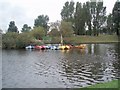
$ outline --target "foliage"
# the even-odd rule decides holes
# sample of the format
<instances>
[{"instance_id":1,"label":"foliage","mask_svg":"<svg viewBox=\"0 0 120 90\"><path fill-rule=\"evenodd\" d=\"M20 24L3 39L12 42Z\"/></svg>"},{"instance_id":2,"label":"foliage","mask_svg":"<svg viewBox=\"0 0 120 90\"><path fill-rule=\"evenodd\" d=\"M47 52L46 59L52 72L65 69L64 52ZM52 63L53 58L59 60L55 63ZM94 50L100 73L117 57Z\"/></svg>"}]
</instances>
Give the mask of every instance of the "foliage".
<instances>
[{"instance_id":1,"label":"foliage","mask_svg":"<svg viewBox=\"0 0 120 90\"><path fill-rule=\"evenodd\" d=\"M48 25L47 24L49 20L49 17L46 15L40 15L35 19L34 24L35 27L39 27L40 26L46 28L44 29L48 29Z\"/></svg>"},{"instance_id":2,"label":"foliage","mask_svg":"<svg viewBox=\"0 0 120 90\"><path fill-rule=\"evenodd\" d=\"M82 4L78 2L77 1L75 15L74 16L75 30L75 34L80 35L84 35L85 33L85 15L84 8L82 8Z\"/></svg>"},{"instance_id":3,"label":"foliage","mask_svg":"<svg viewBox=\"0 0 120 90\"><path fill-rule=\"evenodd\" d=\"M24 24L21 32L29 32L31 29L31 27L26 24Z\"/></svg>"},{"instance_id":4,"label":"foliage","mask_svg":"<svg viewBox=\"0 0 120 90\"><path fill-rule=\"evenodd\" d=\"M2 35L2 47L5 48L9 49L14 48L16 48L16 44L17 38L19 34L15 32L7 32L7 33Z\"/></svg>"},{"instance_id":5,"label":"foliage","mask_svg":"<svg viewBox=\"0 0 120 90\"><path fill-rule=\"evenodd\" d=\"M73 1L69 2L68 1L64 3L66 4L64 5L62 10L61 13L62 20L69 22L72 22L73 21L74 9L74 2Z\"/></svg>"},{"instance_id":6,"label":"foliage","mask_svg":"<svg viewBox=\"0 0 120 90\"><path fill-rule=\"evenodd\" d=\"M99 34L101 29L102 29L104 24L106 20L106 7L103 6L103 2L100 2L100 0L96 1L98 0L94 0L94 3L92 0L89 2L83 3L83 4L79 2L76 3L76 8L74 8L74 4L71 4L70 6L70 2L67 1L63 7L62 12L61 10L61 14L62 20L69 22L72 22L73 25L71 25L75 27L74 28L75 34L80 35L85 35L86 33L86 27L88 27L88 31L87 34L89 35L93 35L95 36ZM74 3L73 0L72 3Z\"/></svg>"},{"instance_id":7,"label":"foliage","mask_svg":"<svg viewBox=\"0 0 120 90\"><path fill-rule=\"evenodd\" d=\"M61 33L63 37L69 37L73 35L74 33L72 26L73 25L69 22L62 21L60 27L60 33Z\"/></svg>"},{"instance_id":8,"label":"foliage","mask_svg":"<svg viewBox=\"0 0 120 90\"><path fill-rule=\"evenodd\" d=\"M18 32L18 29L16 25L15 27L15 22L13 21L11 21L9 25L8 32Z\"/></svg>"},{"instance_id":9,"label":"foliage","mask_svg":"<svg viewBox=\"0 0 120 90\"><path fill-rule=\"evenodd\" d=\"M93 27L93 34L94 36L99 34L100 30L102 27L102 26L106 20L106 15L105 17L106 13L106 7L103 6L103 2L98 1L98 2L95 0L95 2L91 2L93 1L89 2L91 3L91 12Z\"/></svg>"},{"instance_id":10,"label":"foliage","mask_svg":"<svg viewBox=\"0 0 120 90\"><path fill-rule=\"evenodd\" d=\"M88 33L86 34L91 36L92 34L92 21L91 8L90 9L91 5L90 2L86 2L85 13L86 19L86 23L88 27L88 32L87 30Z\"/></svg>"},{"instance_id":11,"label":"foliage","mask_svg":"<svg viewBox=\"0 0 120 90\"><path fill-rule=\"evenodd\" d=\"M0 34L4 33L3 32L1 28L0 30Z\"/></svg>"},{"instance_id":12,"label":"foliage","mask_svg":"<svg viewBox=\"0 0 120 90\"><path fill-rule=\"evenodd\" d=\"M113 23L113 15L111 14L109 14L107 18L107 29L105 30L109 30L106 32L111 35L112 34L115 32L113 26L114 28Z\"/></svg>"},{"instance_id":13,"label":"foliage","mask_svg":"<svg viewBox=\"0 0 120 90\"><path fill-rule=\"evenodd\" d=\"M2 44L3 48L10 49L22 48L26 48L24 47L32 43L33 41L33 37L31 37L29 33L23 33L19 34L15 32L9 32L7 33L2 35Z\"/></svg>"},{"instance_id":14,"label":"foliage","mask_svg":"<svg viewBox=\"0 0 120 90\"><path fill-rule=\"evenodd\" d=\"M114 26L116 30L116 33L119 37L120 33L120 1L117 1L114 6L113 8L112 15L113 13L113 18Z\"/></svg>"},{"instance_id":15,"label":"foliage","mask_svg":"<svg viewBox=\"0 0 120 90\"><path fill-rule=\"evenodd\" d=\"M33 38L31 37L29 33L22 33L18 35L16 42L16 48L24 48L28 45L33 43Z\"/></svg>"},{"instance_id":16,"label":"foliage","mask_svg":"<svg viewBox=\"0 0 120 90\"><path fill-rule=\"evenodd\" d=\"M49 36L53 37L60 36L60 32L56 29L52 29L49 33Z\"/></svg>"},{"instance_id":17,"label":"foliage","mask_svg":"<svg viewBox=\"0 0 120 90\"><path fill-rule=\"evenodd\" d=\"M41 40L44 35L45 37L45 32L44 28L39 26L40 27L34 27L32 31L29 33L36 39L40 39Z\"/></svg>"}]
</instances>

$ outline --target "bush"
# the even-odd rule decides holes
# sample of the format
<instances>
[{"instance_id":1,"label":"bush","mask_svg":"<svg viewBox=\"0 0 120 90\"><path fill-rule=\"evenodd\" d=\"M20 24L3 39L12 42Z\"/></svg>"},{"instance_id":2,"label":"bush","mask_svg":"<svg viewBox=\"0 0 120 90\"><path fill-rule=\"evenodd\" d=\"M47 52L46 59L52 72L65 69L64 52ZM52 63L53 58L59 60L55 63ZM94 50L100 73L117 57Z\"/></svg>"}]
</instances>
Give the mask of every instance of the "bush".
<instances>
[{"instance_id":1,"label":"bush","mask_svg":"<svg viewBox=\"0 0 120 90\"><path fill-rule=\"evenodd\" d=\"M28 45L32 43L33 41L32 35L31 37L29 33L21 33L21 34L13 32L9 32L7 33L2 35L2 48L9 49L23 48Z\"/></svg>"},{"instance_id":2,"label":"bush","mask_svg":"<svg viewBox=\"0 0 120 90\"><path fill-rule=\"evenodd\" d=\"M31 36L32 36L36 39L42 39L43 36L45 36L45 31L43 27L36 27L30 32Z\"/></svg>"},{"instance_id":3,"label":"bush","mask_svg":"<svg viewBox=\"0 0 120 90\"><path fill-rule=\"evenodd\" d=\"M33 39L29 33L23 33L19 34L19 36L17 38L16 44L16 48L24 48L28 45L33 43Z\"/></svg>"},{"instance_id":4,"label":"bush","mask_svg":"<svg viewBox=\"0 0 120 90\"><path fill-rule=\"evenodd\" d=\"M14 48L12 49L16 48L16 44L17 38L19 34L14 32L9 32L7 33L2 35L2 47L4 48L11 49Z\"/></svg>"}]
</instances>

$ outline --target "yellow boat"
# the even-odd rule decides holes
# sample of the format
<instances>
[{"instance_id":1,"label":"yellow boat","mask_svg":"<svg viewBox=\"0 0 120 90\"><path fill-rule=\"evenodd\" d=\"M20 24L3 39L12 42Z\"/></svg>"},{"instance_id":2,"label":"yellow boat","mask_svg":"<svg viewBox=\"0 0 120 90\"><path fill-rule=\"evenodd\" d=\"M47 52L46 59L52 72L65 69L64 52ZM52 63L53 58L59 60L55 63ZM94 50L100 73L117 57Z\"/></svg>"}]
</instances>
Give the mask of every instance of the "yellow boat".
<instances>
[{"instance_id":1,"label":"yellow boat","mask_svg":"<svg viewBox=\"0 0 120 90\"><path fill-rule=\"evenodd\" d=\"M70 46L66 45L60 45L58 48L61 50L66 50L70 49Z\"/></svg>"}]
</instances>

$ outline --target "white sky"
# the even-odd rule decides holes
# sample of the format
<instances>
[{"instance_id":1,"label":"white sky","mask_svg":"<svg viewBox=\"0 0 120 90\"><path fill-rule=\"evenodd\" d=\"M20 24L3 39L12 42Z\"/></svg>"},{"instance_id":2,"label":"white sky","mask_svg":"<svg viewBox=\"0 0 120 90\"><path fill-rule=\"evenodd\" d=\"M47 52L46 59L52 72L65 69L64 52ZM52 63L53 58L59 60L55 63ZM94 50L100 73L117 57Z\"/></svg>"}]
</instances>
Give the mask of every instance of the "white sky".
<instances>
[{"instance_id":1,"label":"white sky","mask_svg":"<svg viewBox=\"0 0 120 90\"><path fill-rule=\"evenodd\" d=\"M50 20L50 22L55 22L57 20L61 20L61 18L60 13L63 7L65 2L68 1L72 1L70 0L0 0L0 29L4 30L8 30L7 29L9 25L10 21L15 21L15 23L19 30L21 30L21 29L23 25L23 24L27 24L32 27L34 24L34 19L35 19L40 15L45 14L43 15L48 15ZM107 14L112 12L112 9L114 5L116 0L103 0L104 2L104 6L107 6ZM79 1L80 2L85 2L89 0L72 0L75 2Z\"/></svg>"}]
</instances>

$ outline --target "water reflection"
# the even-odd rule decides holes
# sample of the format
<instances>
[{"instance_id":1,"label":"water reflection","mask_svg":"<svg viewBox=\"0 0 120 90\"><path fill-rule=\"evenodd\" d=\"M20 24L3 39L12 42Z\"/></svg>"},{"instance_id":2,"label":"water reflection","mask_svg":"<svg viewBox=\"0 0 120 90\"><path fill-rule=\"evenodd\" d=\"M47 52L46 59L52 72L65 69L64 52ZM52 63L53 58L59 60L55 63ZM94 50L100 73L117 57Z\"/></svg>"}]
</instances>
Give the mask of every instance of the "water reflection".
<instances>
[{"instance_id":1,"label":"water reflection","mask_svg":"<svg viewBox=\"0 0 120 90\"><path fill-rule=\"evenodd\" d=\"M21 88L19 87L26 88L24 87L31 88L56 88L54 87L61 88L71 88L82 87L93 84L98 83L109 81L120 78L119 77L120 70L119 63L119 55L118 44L87 44L87 48L83 49L79 49L63 50L53 51L55 50L38 51L34 50L30 51L20 50L22 51L14 50L3 50L3 67L2 65L3 71L3 88Z\"/></svg>"}]
</instances>

